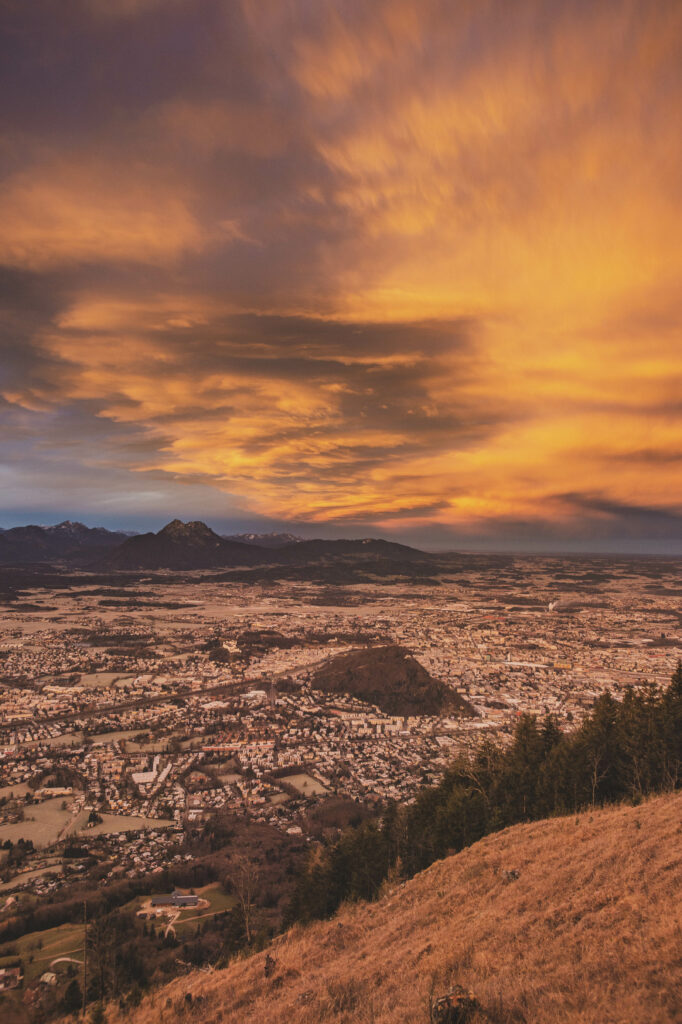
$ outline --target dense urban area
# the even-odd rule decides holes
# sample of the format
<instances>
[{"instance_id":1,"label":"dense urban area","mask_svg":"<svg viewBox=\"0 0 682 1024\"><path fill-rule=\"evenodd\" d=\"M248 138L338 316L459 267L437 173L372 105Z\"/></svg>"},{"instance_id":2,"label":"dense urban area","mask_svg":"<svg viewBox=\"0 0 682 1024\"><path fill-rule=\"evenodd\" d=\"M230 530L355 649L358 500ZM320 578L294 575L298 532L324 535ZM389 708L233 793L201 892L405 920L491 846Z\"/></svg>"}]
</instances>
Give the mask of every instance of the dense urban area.
<instances>
[{"instance_id":1,"label":"dense urban area","mask_svg":"<svg viewBox=\"0 0 682 1024\"><path fill-rule=\"evenodd\" d=\"M454 756L491 736L505 744L521 714L553 715L563 730L577 728L601 693L622 697L629 688L661 688L669 682L682 651L679 565L670 559L512 558L417 580L391 577L338 584L287 578L245 583L214 571L120 575L106 582L88 572L34 579L28 571L21 587L5 594L0 626L0 990L12 1011L37 1020L82 999L78 979L88 901L109 890L168 955L161 966L166 975L207 955L195 948L205 926L231 928L230 911L241 907L240 928L249 931L252 908L264 930L278 927L296 866L312 844L396 802L409 803L423 784L438 782Z\"/></svg>"}]
</instances>

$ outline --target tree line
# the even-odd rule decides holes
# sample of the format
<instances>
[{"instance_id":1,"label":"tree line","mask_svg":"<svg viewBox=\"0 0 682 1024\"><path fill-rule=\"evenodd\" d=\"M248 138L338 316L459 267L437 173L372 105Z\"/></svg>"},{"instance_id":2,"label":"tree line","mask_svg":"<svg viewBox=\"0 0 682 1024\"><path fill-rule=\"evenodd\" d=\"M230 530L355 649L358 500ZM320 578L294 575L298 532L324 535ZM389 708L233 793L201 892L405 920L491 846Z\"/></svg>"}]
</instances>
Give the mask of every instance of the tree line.
<instances>
[{"instance_id":1,"label":"tree line","mask_svg":"<svg viewBox=\"0 0 682 1024\"><path fill-rule=\"evenodd\" d=\"M540 720L526 713L520 717L509 746L487 740L473 754L456 758L438 785L422 789L413 804L401 807L390 803L382 818L346 831L333 845L313 850L297 883L287 916L288 923L331 916L344 900L375 898L386 879L412 876L436 860L476 842L485 835L519 823L576 812L583 809L628 800L636 803L653 794L682 788L682 661L667 688L661 691L652 686L628 690L620 702L607 693L599 697L579 728L564 734L551 714Z\"/></svg>"}]
</instances>

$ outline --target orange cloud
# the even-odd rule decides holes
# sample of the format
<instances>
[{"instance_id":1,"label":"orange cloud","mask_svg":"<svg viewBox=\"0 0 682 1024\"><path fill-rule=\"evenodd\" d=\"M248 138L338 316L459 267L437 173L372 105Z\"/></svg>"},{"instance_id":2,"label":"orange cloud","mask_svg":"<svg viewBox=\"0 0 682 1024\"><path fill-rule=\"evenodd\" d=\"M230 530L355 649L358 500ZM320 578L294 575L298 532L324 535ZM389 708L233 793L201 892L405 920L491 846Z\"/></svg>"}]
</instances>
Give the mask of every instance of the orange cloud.
<instances>
[{"instance_id":1,"label":"orange cloud","mask_svg":"<svg viewBox=\"0 0 682 1024\"><path fill-rule=\"evenodd\" d=\"M69 274L57 311L33 330L32 345L58 372L58 382L18 371L4 398L28 409L86 405L101 420L142 433L146 448L135 469L210 483L264 515L287 519L431 523L474 529L497 521L576 520L582 494L595 516L641 504L672 513L681 506L679 387L682 380L682 252L678 226L682 184L682 138L674 115L682 100L682 9L677 3L569 4L530 0L516 4L402 0L306 4L247 0L217 8L215 33L203 33L180 2L204 49L175 81L157 60L155 89L124 118L112 113L109 131L91 127L76 152L60 154L52 141L44 162L19 160L0 189L0 260L14 269ZM154 6L129 0L115 9L131 16ZM173 20L167 45L185 38Z\"/></svg>"},{"instance_id":2,"label":"orange cloud","mask_svg":"<svg viewBox=\"0 0 682 1024\"><path fill-rule=\"evenodd\" d=\"M96 260L154 262L167 262L185 251L200 248L204 240L203 232L182 197L172 187L146 177L143 169L115 168L101 164L84 166L78 161L70 165L59 164L18 173L5 182L0 193L0 219L4 227L0 238L0 260L13 266L38 269Z\"/></svg>"}]
</instances>

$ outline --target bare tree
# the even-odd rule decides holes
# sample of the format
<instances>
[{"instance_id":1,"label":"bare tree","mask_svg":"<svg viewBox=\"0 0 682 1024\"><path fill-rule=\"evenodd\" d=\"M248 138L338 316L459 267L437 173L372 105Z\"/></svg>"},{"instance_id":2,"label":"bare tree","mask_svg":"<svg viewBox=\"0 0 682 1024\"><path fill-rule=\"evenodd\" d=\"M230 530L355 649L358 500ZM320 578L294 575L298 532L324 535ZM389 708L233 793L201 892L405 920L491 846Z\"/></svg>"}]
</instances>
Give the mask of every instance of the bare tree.
<instances>
[{"instance_id":1,"label":"bare tree","mask_svg":"<svg viewBox=\"0 0 682 1024\"><path fill-rule=\"evenodd\" d=\"M594 808L596 797L596 792L600 782L607 776L607 768L603 767L604 757L604 752L600 750L594 750L590 756L590 777L592 793L592 805Z\"/></svg>"},{"instance_id":2,"label":"bare tree","mask_svg":"<svg viewBox=\"0 0 682 1024\"><path fill-rule=\"evenodd\" d=\"M233 858L231 875L242 913L247 944L251 946L253 938L255 905L254 898L259 876L258 868L253 859L248 853L242 853Z\"/></svg>"}]
</instances>

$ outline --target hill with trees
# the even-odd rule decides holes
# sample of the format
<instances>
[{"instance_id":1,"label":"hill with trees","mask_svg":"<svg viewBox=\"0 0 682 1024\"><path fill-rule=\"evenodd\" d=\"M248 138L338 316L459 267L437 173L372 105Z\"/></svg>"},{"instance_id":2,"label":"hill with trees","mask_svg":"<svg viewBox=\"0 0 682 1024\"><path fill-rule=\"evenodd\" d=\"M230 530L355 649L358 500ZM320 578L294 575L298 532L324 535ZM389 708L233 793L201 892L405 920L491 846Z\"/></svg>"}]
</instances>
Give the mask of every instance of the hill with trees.
<instances>
[{"instance_id":1,"label":"hill with trees","mask_svg":"<svg viewBox=\"0 0 682 1024\"><path fill-rule=\"evenodd\" d=\"M313 688L329 693L346 693L378 707L387 714L398 716L423 715L459 715L474 716L475 712L469 703L449 686L433 678L408 650L398 645L389 645L362 649L337 656L324 663L316 672L311 681Z\"/></svg>"},{"instance_id":2,"label":"hill with trees","mask_svg":"<svg viewBox=\"0 0 682 1024\"><path fill-rule=\"evenodd\" d=\"M181 967L207 967L154 990L136 972L130 939L121 956L117 1002L106 1005L107 1021L152 1024L190 1017L206 1024L254 1024L263 1020L293 1024L335 1021L345 1024L463 1024L488 1021L492 1024L632 1024L674 1024L682 1014L679 905L682 891L682 668L680 664L667 688L630 691L622 702L603 694L577 730L564 734L552 718L521 717L510 743L484 742L473 754L456 759L438 785L424 788L412 804L384 806L379 817L347 829L337 840L312 845L292 889L285 921L290 928L278 938L257 923L252 898L239 899L234 909L214 920L210 940L199 929L181 958ZM457 985L475 992L465 1015L442 1019L432 1015L437 999Z\"/></svg>"},{"instance_id":3,"label":"hill with trees","mask_svg":"<svg viewBox=\"0 0 682 1024\"><path fill-rule=\"evenodd\" d=\"M599 698L579 729L564 734L550 715L541 722L531 715L522 716L509 746L485 740L472 755L463 755L454 761L438 786L425 787L409 806L389 805L380 824L372 821L345 833L334 845L314 852L299 883L289 916L294 921L330 916L345 899L374 899L386 879L396 873L409 877L445 855L462 849L488 834L522 822L575 813L624 800L638 803L650 794L682 789L682 663L664 692L652 688L629 692L621 703L606 693Z\"/></svg>"},{"instance_id":4,"label":"hill with trees","mask_svg":"<svg viewBox=\"0 0 682 1024\"><path fill-rule=\"evenodd\" d=\"M450 1020L465 1024L628 1024L674 1024L682 1014L679 906L682 898L681 793L651 799L637 807L623 806L520 825L488 836L458 854L439 861L407 883L388 879L377 902L346 903L334 919L290 930L263 951L233 960L224 970L192 973L147 996L136 1010L112 1008L106 1017L110 1024L169 1024L190 1019L205 1024L332 1024L431 1024L439 998L459 985L472 997L469 1011Z\"/></svg>"}]
</instances>

